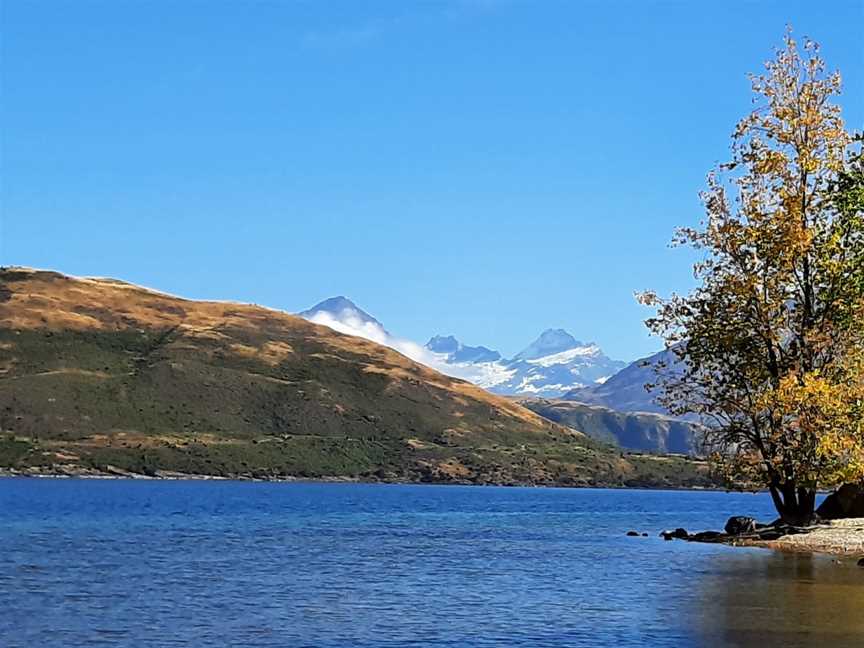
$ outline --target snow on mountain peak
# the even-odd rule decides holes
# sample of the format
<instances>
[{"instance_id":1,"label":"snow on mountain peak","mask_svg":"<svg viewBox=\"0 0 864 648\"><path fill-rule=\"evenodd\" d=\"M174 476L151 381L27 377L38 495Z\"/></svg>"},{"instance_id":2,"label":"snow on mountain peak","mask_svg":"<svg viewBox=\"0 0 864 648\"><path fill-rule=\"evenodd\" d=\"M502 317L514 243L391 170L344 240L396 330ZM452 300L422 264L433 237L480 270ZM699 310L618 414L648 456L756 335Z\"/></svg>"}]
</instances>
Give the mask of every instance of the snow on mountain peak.
<instances>
[{"instance_id":1,"label":"snow on mountain peak","mask_svg":"<svg viewBox=\"0 0 864 648\"><path fill-rule=\"evenodd\" d=\"M585 346L584 344L578 341L564 329L546 329L538 338L522 351L514 357L514 360L531 360Z\"/></svg>"},{"instance_id":2,"label":"snow on mountain peak","mask_svg":"<svg viewBox=\"0 0 864 648\"><path fill-rule=\"evenodd\" d=\"M586 346L579 346L559 352L528 360L526 361L530 364L547 367L558 364L563 364L571 362L578 359L584 359L596 357L602 355L600 348L594 344Z\"/></svg>"},{"instance_id":3,"label":"snow on mountain peak","mask_svg":"<svg viewBox=\"0 0 864 648\"><path fill-rule=\"evenodd\" d=\"M452 335L432 337L425 346L391 335L381 323L344 296L330 298L299 314L307 320L328 326L340 332L365 338L390 347L419 362L448 375L464 379L497 393L508 395L530 393L538 396L555 397L577 388L601 382L624 367L624 363L608 359L595 343L581 343L563 329L547 329L530 345L510 360L504 360L498 352L483 346L466 346Z\"/></svg>"}]
</instances>

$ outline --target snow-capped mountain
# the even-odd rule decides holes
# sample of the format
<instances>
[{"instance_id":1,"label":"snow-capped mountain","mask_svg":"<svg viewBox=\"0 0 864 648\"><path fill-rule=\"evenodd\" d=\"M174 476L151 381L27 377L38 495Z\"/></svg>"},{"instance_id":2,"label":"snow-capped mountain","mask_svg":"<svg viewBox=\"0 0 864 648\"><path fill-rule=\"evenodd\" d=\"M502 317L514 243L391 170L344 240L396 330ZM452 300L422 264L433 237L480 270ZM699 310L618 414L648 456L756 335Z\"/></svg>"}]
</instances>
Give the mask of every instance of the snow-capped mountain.
<instances>
[{"instance_id":1,"label":"snow-capped mountain","mask_svg":"<svg viewBox=\"0 0 864 648\"><path fill-rule=\"evenodd\" d=\"M497 393L507 395L524 394L546 397L557 397L575 389L601 383L627 365L607 357L595 343L582 343L562 329L548 329L523 350L511 359L504 359L499 352L486 347L465 345L453 336L434 336L424 347L412 341L396 337L387 331L381 323L345 297L334 297L298 314L310 321L328 326L340 332L360 336L395 349L412 359L448 375L464 379Z\"/></svg>"},{"instance_id":2,"label":"snow-capped mountain","mask_svg":"<svg viewBox=\"0 0 864 648\"><path fill-rule=\"evenodd\" d=\"M508 363L508 367L515 372L513 378L506 383L494 386L493 391L506 394L529 394L547 397L559 396L575 388L601 383L624 367L626 363L609 359L594 342L582 343L562 329L549 329Z\"/></svg>"},{"instance_id":3,"label":"snow-capped mountain","mask_svg":"<svg viewBox=\"0 0 864 648\"><path fill-rule=\"evenodd\" d=\"M547 329L532 343L513 358L513 361L528 361L556 355L560 353L564 353L589 346L578 341L566 331L562 329Z\"/></svg>"},{"instance_id":4,"label":"snow-capped mountain","mask_svg":"<svg viewBox=\"0 0 864 648\"><path fill-rule=\"evenodd\" d=\"M456 355L452 353L444 357L445 362L454 367L472 366L476 370L485 369L477 384L497 393L508 395L527 394L548 397L555 397L577 388L601 382L624 367L625 363L609 359L595 343L582 343L562 329L550 329L545 331L531 344L511 359L482 360L458 360ZM441 346L432 342L443 339L456 339L435 337L426 345L427 349L434 350ZM458 348L471 349L475 347L465 347L457 342Z\"/></svg>"}]
</instances>

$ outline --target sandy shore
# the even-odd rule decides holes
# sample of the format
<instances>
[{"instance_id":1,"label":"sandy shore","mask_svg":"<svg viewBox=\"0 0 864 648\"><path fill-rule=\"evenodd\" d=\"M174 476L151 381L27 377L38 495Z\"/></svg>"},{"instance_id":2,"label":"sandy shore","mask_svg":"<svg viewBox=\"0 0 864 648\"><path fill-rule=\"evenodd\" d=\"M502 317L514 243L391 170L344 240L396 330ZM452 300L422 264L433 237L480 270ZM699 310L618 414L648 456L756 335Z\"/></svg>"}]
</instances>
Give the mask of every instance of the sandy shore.
<instances>
[{"instance_id":1,"label":"sandy shore","mask_svg":"<svg viewBox=\"0 0 864 648\"><path fill-rule=\"evenodd\" d=\"M749 546L760 546L788 552L826 553L854 557L864 557L864 518L852 518L848 519L836 520L827 523L818 525L808 532L784 536L776 540L756 540L740 543Z\"/></svg>"}]
</instances>

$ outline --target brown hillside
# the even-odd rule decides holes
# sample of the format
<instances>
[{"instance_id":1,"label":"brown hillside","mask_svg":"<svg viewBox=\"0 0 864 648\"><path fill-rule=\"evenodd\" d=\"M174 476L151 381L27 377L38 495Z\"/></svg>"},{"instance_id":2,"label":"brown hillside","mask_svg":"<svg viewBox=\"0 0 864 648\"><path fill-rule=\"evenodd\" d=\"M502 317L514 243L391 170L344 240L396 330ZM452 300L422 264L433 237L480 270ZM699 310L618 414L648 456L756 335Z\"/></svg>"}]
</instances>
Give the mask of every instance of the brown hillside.
<instances>
[{"instance_id":1,"label":"brown hillside","mask_svg":"<svg viewBox=\"0 0 864 648\"><path fill-rule=\"evenodd\" d=\"M141 472L168 470L227 475L384 477L431 480L605 483L638 473L625 459L574 431L548 421L513 402L422 366L386 347L320 326L283 312L245 304L187 300L110 279L79 279L48 271L7 269L0 271L0 427L5 435L0 464L36 470L76 467L102 469L110 465Z\"/></svg>"}]
</instances>

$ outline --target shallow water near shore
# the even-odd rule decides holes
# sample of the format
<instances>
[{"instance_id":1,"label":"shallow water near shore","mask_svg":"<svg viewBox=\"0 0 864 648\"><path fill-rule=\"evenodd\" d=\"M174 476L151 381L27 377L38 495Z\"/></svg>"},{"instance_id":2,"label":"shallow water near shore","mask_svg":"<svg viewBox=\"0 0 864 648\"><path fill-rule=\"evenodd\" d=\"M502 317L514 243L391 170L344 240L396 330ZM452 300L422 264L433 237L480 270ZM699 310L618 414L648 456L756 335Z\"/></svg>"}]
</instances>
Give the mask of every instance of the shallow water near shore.
<instances>
[{"instance_id":1,"label":"shallow water near shore","mask_svg":"<svg viewBox=\"0 0 864 648\"><path fill-rule=\"evenodd\" d=\"M552 489L397 485L33 479L0 479L0 634L3 646L313 646L317 647L500 646L855 646L864 645L864 571L851 559L801 555L658 539L660 529L682 525L692 531L720 527L731 514L750 514L767 521L773 514L768 496L711 492ZM650 533L648 538L624 536L631 529Z\"/></svg>"}]
</instances>

